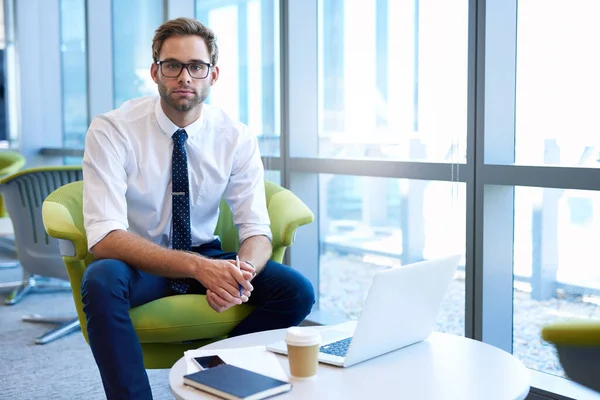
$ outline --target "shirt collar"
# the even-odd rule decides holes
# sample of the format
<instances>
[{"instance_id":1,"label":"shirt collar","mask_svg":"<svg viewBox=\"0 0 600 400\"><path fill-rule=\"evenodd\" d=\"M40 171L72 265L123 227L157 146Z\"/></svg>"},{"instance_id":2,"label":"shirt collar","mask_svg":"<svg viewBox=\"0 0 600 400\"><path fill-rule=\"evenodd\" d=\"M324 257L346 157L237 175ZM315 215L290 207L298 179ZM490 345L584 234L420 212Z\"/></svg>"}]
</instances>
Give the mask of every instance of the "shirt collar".
<instances>
[{"instance_id":1,"label":"shirt collar","mask_svg":"<svg viewBox=\"0 0 600 400\"><path fill-rule=\"evenodd\" d=\"M203 105L203 110L199 118L195 121L189 125L184 127L179 127L172 122L166 115L163 110L161 104L160 98L159 96L155 104L155 113L158 124L162 131L170 138L178 129L182 128L186 130L186 132L190 138L197 136L200 132L203 126L204 120L205 108Z\"/></svg>"}]
</instances>

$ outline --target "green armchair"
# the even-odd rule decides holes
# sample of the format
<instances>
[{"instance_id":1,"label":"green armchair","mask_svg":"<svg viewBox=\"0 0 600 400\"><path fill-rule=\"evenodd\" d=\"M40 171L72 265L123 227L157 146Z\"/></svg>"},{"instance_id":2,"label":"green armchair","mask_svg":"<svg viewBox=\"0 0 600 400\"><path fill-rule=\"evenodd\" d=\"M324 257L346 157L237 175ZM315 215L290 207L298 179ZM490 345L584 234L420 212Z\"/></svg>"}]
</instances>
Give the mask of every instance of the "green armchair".
<instances>
[{"instance_id":1,"label":"green armchair","mask_svg":"<svg viewBox=\"0 0 600 400\"><path fill-rule=\"evenodd\" d=\"M11 218L15 236L15 243L19 261L23 270L23 280L16 283L15 288L5 300L5 304L10 305L17 304L27 295L32 293L59 290L70 291L71 289L57 240L49 237L45 232L42 220L42 204L47 195L63 185L83 179L81 166L47 166L35 168L25 169L6 177L0 181L0 192L4 197L6 207ZM45 344L79 329L79 323L75 315L68 318L41 317L36 314L23 317L24 322L53 323L59 326L55 329L47 332L35 340L35 344Z\"/></svg>"},{"instance_id":2,"label":"green armchair","mask_svg":"<svg viewBox=\"0 0 600 400\"><path fill-rule=\"evenodd\" d=\"M17 152L9 151L0 152L0 178L3 178L7 176L15 173L21 169L25 165L26 161L24 156ZM5 208L4 203L2 196L0 196L0 218L7 217L7 212Z\"/></svg>"},{"instance_id":3,"label":"green armchair","mask_svg":"<svg viewBox=\"0 0 600 400\"><path fill-rule=\"evenodd\" d=\"M12 151L2 151L0 154L0 178L4 178L17 172L25 165L26 161L25 157L20 153ZM15 259L13 259L15 250L15 244L13 239L5 237L0 237L0 247L8 250L8 253L10 253L11 259L6 261L0 261L0 269L5 268L12 268L18 266L19 262ZM4 199L2 195L0 195L0 218L4 218L8 217L8 213L6 209ZM15 282L0 285L1 288L15 286Z\"/></svg>"},{"instance_id":4,"label":"green armchair","mask_svg":"<svg viewBox=\"0 0 600 400\"><path fill-rule=\"evenodd\" d=\"M248 305L236 306L222 313L216 313L209 306L204 295L194 295L190 294L162 298L131 309L130 314L143 350L145 367L150 369L157 368L169 368L181 357L184 351L223 338L254 309ZM45 228L50 236L58 239L62 254L73 290L73 295L83 333L87 341L86 319L82 309L81 294L81 282L85 269L93 260L93 255L87 251L87 242L83 224L82 200L84 183L80 181L65 185L49 195L44 202L42 211ZM314 215L306 205L290 191L265 180L267 205L271 223L273 251L272 260L282 262L286 248L292 244L297 227L313 222ZM215 234L219 236L225 251L236 251L239 246L237 230L233 224L231 212L226 202L221 201L221 210Z\"/></svg>"},{"instance_id":5,"label":"green armchair","mask_svg":"<svg viewBox=\"0 0 600 400\"><path fill-rule=\"evenodd\" d=\"M574 381L600 392L600 321L584 321L569 321L553 323L543 328L542 333L542 338L547 341L554 344L557 350L561 364L566 374Z\"/></svg>"}]
</instances>

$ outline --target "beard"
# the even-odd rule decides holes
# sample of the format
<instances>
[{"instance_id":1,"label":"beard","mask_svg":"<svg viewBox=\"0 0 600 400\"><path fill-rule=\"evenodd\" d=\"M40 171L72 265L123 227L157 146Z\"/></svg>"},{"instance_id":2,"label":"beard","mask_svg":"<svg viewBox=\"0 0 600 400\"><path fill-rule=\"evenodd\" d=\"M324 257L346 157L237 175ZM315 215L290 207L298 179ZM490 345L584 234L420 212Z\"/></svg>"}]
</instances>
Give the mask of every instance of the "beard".
<instances>
[{"instance_id":1,"label":"beard","mask_svg":"<svg viewBox=\"0 0 600 400\"><path fill-rule=\"evenodd\" d=\"M172 108L180 112L187 112L198 106L204 102L208 96L210 91L210 86L200 88L198 92L194 91L194 96L187 98L174 99L173 92L182 88L177 88L169 90L162 82L158 82L158 88L159 94L162 100ZM187 88L185 89L191 90L191 88Z\"/></svg>"}]
</instances>

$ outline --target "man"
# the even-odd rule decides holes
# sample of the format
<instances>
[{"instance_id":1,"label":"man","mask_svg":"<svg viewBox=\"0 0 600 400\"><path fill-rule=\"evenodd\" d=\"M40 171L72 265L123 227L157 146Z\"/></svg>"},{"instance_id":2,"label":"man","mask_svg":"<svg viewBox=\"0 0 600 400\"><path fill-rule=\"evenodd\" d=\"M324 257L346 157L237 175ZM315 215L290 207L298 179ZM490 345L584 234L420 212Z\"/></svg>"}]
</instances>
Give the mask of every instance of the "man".
<instances>
[{"instance_id":1,"label":"man","mask_svg":"<svg viewBox=\"0 0 600 400\"><path fill-rule=\"evenodd\" d=\"M203 103L220 75L217 65L218 50L213 32L195 19L178 18L165 23L156 30L152 45L154 63L149 70L161 96L131 99L117 109L94 119L87 134L83 164L84 186L84 221L89 247L96 260L86 269L82 283L82 295L90 345L101 374L107 398L152 399L139 342L129 316L129 309L160 298L181 293L201 293L215 312L221 312L247 301L257 308L231 332L231 336L297 325L307 316L314 302L314 291L309 281L293 269L269 260L272 251L270 225L266 205L263 179L264 173L256 138L250 134L246 126L233 120L220 110ZM223 252L219 241L214 235L220 199L224 196L231 207L241 244L238 254L240 269L235 265L236 254Z\"/></svg>"}]
</instances>

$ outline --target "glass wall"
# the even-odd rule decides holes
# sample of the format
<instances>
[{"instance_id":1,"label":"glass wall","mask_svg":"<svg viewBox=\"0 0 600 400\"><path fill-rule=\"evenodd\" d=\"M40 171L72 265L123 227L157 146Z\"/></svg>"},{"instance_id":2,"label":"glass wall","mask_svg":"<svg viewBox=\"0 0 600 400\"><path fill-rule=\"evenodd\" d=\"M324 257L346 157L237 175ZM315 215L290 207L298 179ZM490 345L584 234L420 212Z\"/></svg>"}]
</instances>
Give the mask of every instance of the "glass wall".
<instances>
[{"instance_id":1,"label":"glass wall","mask_svg":"<svg viewBox=\"0 0 600 400\"><path fill-rule=\"evenodd\" d=\"M564 318L600 319L600 273L596 261L600 255L597 243L600 232L600 193L596 191L549 189L530 187L516 187L515 191L514 238L514 353L530 368L562 376L563 372L553 346L541 340L539 333L544 325Z\"/></svg>"},{"instance_id":2,"label":"glass wall","mask_svg":"<svg viewBox=\"0 0 600 400\"><path fill-rule=\"evenodd\" d=\"M360 159L371 158L441 162L448 161L457 142L463 143L460 159L464 162L466 136L468 21L468 0L450 2L434 0L410 1L375 0L354 1L334 0L319 0L318 54L319 106L319 157ZM423 151L412 151L414 141L421 147Z\"/></svg>"},{"instance_id":3,"label":"glass wall","mask_svg":"<svg viewBox=\"0 0 600 400\"><path fill-rule=\"evenodd\" d=\"M211 90L208 102L221 108L234 118L248 125L250 129L258 135L262 156L280 156L280 109L279 0L244 0L238 1L220 0L208 2L201 0L196 0L196 18L214 30L218 38L219 52L218 64L220 72L219 80Z\"/></svg>"},{"instance_id":4,"label":"glass wall","mask_svg":"<svg viewBox=\"0 0 600 400\"><path fill-rule=\"evenodd\" d=\"M118 107L126 100L142 96L159 94L150 74L150 68L153 61L151 48L154 32L164 20L162 0L130 0L126 1L112 1L113 25L114 106Z\"/></svg>"},{"instance_id":5,"label":"glass wall","mask_svg":"<svg viewBox=\"0 0 600 400\"><path fill-rule=\"evenodd\" d=\"M320 309L352 319L358 318L374 274L380 271L418 261L465 253L465 186L457 183L359 176L321 174L319 178L320 272ZM464 257L452 283L436 328L441 331L460 335L464 335L465 286Z\"/></svg>"},{"instance_id":6,"label":"glass wall","mask_svg":"<svg viewBox=\"0 0 600 400\"><path fill-rule=\"evenodd\" d=\"M516 164L539 165L546 164L600 168L600 121L596 116L600 107L600 99L597 94L600 90L600 58L593 49L600 34L600 26L597 22L600 12L600 2L593 0L557 1L531 0L519 2L517 21L518 25L517 48L516 151Z\"/></svg>"},{"instance_id":7,"label":"glass wall","mask_svg":"<svg viewBox=\"0 0 600 400\"><path fill-rule=\"evenodd\" d=\"M402 176L392 162L409 161L444 163L466 162L467 114L468 0L450 2L430 0L411 2L383 0L352 1L336 0L318 0L317 11L317 131L296 133L307 137L318 136L315 152L303 146L291 146L290 155L309 155L320 158L385 161L362 173L369 176L318 174L319 266L320 304L322 309L357 319L372 278L377 271L454 253L465 254L465 185L453 182L458 179L458 169L448 167L443 175L449 182L430 180L389 178L376 176L383 173ZM465 315L465 262L464 258L452 284L438 330L463 335ZM307 75L293 77L309 81L314 77ZM322 165L330 168L337 164L334 160Z\"/></svg>"},{"instance_id":8,"label":"glass wall","mask_svg":"<svg viewBox=\"0 0 600 400\"><path fill-rule=\"evenodd\" d=\"M86 28L86 17L85 0L60 0L60 16L61 20L60 29L60 43L62 76L63 126L64 133L63 140L64 146L68 148L84 148L85 134L89 125L88 108L87 69Z\"/></svg>"},{"instance_id":9,"label":"glass wall","mask_svg":"<svg viewBox=\"0 0 600 400\"><path fill-rule=\"evenodd\" d=\"M500 54L491 42L487 52L494 61L487 70L500 74L502 69L515 75L511 85L512 93L488 83L498 103L514 104L514 110L502 109L503 119L510 121L514 117L515 125L501 131L490 126L486 139L492 142L493 147L486 148L486 163L496 164L496 174L505 186L494 188L495 193L485 197L489 213L511 212L514 217L509 223L503 222L496 226L497 233L489 233L489 240L496 242L496 247L513 250L513 273L512 352L532 369L564 377L554 346L541 340L541 328L551 322L567 319L600 319L600 277L594 262L597 247L594 240L598 231L598 191L576 189L590 185L585 169L598 167L600 150L596 132L600 127L595 112L600 106L596 93L600 88L600 80L597 73L600 63L592 49L600 32L596 21L600 14L600 6L596 1L580 0L572 2L534 0L518 3L514 13L499 16L493 23L504 21L514 25L515 50L505 60L515 60L511 71L495 58ZM515 171L499 164L531 165ZM537 165L580 168L535 169ZM488 108L497 112L502 108L488 102ZM497 41L509 49L511 39ZM498 40L500 35L486 38ZM484 267L495 269L493 263Z\"/></svg>"}]
</instances>

